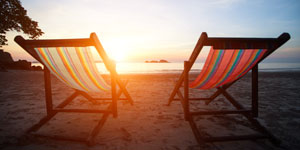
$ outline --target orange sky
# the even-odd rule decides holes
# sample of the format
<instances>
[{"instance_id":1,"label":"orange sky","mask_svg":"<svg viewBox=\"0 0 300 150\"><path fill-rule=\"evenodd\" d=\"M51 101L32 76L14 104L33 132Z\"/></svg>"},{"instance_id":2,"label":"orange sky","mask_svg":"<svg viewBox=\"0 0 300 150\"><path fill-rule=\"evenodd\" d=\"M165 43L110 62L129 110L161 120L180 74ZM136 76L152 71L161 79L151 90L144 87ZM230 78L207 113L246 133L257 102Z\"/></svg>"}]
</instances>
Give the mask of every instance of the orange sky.
<instances>
[{"instance_id":1,"label":"orange sky","mask_svg":"<svg viewBox=\"0 0 300 150\"><path fill-rule=\"evenodd\" d=\"M49 1L43 0L21 0L22 4L32 19L38 22L40 27L45 33L40 39L54 38L58 39L63 38L88 38L91 32L96 32L105 49L110 56L116 59L124 61L142 62L146 60L151 60L166 59L172 62L182 61L188 59L199 37L202 32L207 32L208 36L253 37L277 37L283 32L289 32L293 38L290 41L272 55L271 59L296 60L300 58L300 31L299 33L300 20L296 14L300 9L299 1L264 1L255 0L251 1L239 0L213 0L209 1L201 0L180 1L174 0L125 0L53 0ZM34 60L12 40L16 35L23 34L12 31L7 33L8 45L3 48L12 54L14 59L23 59ZM266 5L271 2L275 5Z\"/></svg>"}]
</instances>

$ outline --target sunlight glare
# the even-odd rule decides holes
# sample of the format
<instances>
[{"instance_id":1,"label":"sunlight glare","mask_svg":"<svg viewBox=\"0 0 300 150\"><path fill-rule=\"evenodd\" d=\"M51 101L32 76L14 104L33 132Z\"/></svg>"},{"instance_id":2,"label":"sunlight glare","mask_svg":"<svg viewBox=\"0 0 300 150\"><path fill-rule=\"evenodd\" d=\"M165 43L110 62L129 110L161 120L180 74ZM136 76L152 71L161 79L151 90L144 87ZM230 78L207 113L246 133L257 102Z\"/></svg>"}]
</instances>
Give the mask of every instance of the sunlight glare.
<instances>
[{"instance_id":1,"label":"sunlight glare","mask_svg":"<svg viewBox=\"0 0 300 150\"><path fill-rule=\"evenodd\" d=\"M123 39L112 39L112 40L106 43L105 44L105 49L109 56L110 57L117 62L125 61L125 60L128 56L130 53L130 49L131 49L129 44L128 43L130 42L127 42Z\"/></svg>"}]
</instances>

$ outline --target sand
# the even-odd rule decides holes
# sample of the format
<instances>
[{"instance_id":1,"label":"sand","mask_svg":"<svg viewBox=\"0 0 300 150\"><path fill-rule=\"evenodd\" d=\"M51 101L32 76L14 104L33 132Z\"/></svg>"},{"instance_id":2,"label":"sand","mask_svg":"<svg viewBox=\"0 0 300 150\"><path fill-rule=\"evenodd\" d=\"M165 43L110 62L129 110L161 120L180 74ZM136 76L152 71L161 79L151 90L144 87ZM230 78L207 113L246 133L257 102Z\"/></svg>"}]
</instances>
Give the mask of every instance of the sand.
<instances>
[{"instance_id":1,"label":"sand","mask_svg":"<svg viewBox=\"0 0 300 150\"><path fill-rule=\"evenodd\" d=\"M29 127L36 123L46 114L44 94L43 72L21 71L11 70L7 72L0 72L0 149L52 149L56 150L61 149L106 149L110 150L121 149L139 150L144 149L172 150L201 149L293 149L300 149L300 72L265 72L259 74L259 121L264 125L277 137L282 141L281 147L276 147L267 140L247 141L223 142L213 143L199 146L194 137L188 122L184 121L182 108L179 102L173 102L171 106L165 105L177 79L179 74L123 75L123 77L129 79L128 90L132 96L134 101L133 106L126 102L118 102L118 118L110 117L96 138L94 146L89 147L83 143L68 141L60 141L47 138L41 138L29 136L25 138L20 138ZM86 137L93 127L95 126L101 115L97 114L80 114L60 113L38 131L39 134L60 135L75 137ZM253 131L248 128L249 124L245 118L233 115L228 115L225 117L200 117L196 118L198 127L203 130L205 134L214 135L225 135L250 133ZM247 75L228 90L241 103L250 106L251 88L249 75ZM52 77L54 100L54 104L57 104L74 91L56 79ZM214 102L207 106L201 102L193 103L192 109L217 109L232 108L228 102L226 102L223 96L219 96ZM93 105L80 96L70 104L70 107L79 107L79 106L91 108L104 107L104 104ZM204 91L192 90L192 96L207 96L214 91ZM95 95L100 97L108 94L104 94Z\"/></svg>"}]
</instances>

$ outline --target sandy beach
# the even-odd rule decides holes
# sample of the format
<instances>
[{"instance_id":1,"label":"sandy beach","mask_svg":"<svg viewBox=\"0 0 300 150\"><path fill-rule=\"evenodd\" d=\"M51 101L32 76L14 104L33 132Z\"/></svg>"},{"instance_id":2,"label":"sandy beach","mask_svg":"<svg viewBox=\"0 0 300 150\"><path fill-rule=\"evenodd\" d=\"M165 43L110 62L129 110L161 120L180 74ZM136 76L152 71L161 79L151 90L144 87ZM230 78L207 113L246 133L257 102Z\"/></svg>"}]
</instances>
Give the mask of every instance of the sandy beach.
<instances>
[{"instance_id":1,"label":"sandy beach","mask_svg":"<svg viewBox=\"0 0 300 150\"><path fill-rule=\"evenodd\" d=\"M139 150L143 149L148 150L152 149L163 150L209 149L226 149L230 150L235 149L293 149L295 150L300 148L300 72L267 72L259 73L259 121L264 125L277 137L282 141L281 147L276 147L267 140L247 141L223 142L213 143L199 146L195 139L188 122L184 121L182 108L179 102L173 102L171 106L165 105L174 86L180 74L156 74L122 75L122 77L130 80L127 88L134 101L133 107L128 102L120 101L118 104L118 118L110 117L96 138L96 144L90 148L85 143L81 143L69 141L60 141L47 138L33 137L20 138L28 128L39 121L42 117L46 115L44 92L43 72L9 70L8 72L0 72L0 149L10 150L15 149L43 149L47 150L70 149L126 150ZM90 114L60 113L38 131L39 134L54 135L61 135L73 137L86 137L91 130L100 118L100 114ZM197 118L197 125L204 130L206 134L213 135L220 135L243 134L253 132L246 127L250 125L246 119L240 116L230 115L223 117L218 116ZM227 90L241 103L250 107L251 95L250 75L249 74ZM54 104L58 104L74 91L55 78L52 78L52 84ZM217 109L232 108L228 102L225 102L224 96L220 96L208 106L201 102L194 102L192 108L195 109ZM71 103L70 107L76 107L80 106L90 108L103 107L104 104L93 105L82 97L79 97ZM193 96L203 97L208 96L214 91L206 91L192 90ZM93 96L100 97L109 95L106 93ZM192 79L196 75L191 75Z\"/></svg>"}]
</instances>

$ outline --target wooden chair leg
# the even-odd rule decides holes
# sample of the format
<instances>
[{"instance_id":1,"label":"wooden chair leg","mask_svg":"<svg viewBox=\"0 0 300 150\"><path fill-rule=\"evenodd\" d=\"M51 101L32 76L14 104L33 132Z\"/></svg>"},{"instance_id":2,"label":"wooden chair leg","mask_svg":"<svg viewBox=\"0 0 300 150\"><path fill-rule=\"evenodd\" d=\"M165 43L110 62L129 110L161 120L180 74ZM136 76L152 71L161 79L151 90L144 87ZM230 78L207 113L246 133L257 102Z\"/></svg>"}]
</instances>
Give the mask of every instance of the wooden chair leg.
<instances>
[{"instance_id":1,"label":"wooden chair leg","mask_svg":"<svg viewBox=\"0 0 300 150\"><path fill-rule=\"evenodd\" d=\"M192 66L195 62L203 47L205 42L207 39L207 35L206 33L202 33L191 55L191 57L190 55L188 62L189 60L190 64L188 68L187 69L186 67L187 71L191 71L190 70ZM175 96L177 92L182 84L184 79L183 80L184 76L184 72L183 71L181 75L180 75L179 79L172 92L169 98L167 106L169 106L174 99Z\"/></svg>"},{"instance_id":2,"label":"wooden chair leg","mask_svg":"<svg viewBox=\"0 0 300 150\"><path fill-rule=\"evenodd\" d=\"M193 117L191 117L189 121L190 126L195 137L197 142L198 142L199 145L202 145L204 142L202 138L205 136L201 135L201 134L196 124L193 119Z\"/></svg>"},{"instance_id":3,"label":"wooden chair leg","mask_svg":"<svg viewBox=\"0 0 300 150\"><path fill-rule=\"evenodd\" d=\"M213 101L213 100L221 94L222 94L222 91L217 88L217 91L211 96L209 101L206 101L205 105L206 104L207 105ZM224 85L222 87L218 87L224 89L225 90L234 84L236 81L235 81L233 82L232 82L228 84Z\"/></svg>"},{"instance_id":4,"label":"wooden chair leg","mask_svg":"<svg viewBox=\"0 0 300 150\"><path fill-rule=\"evenodd\" d=\"M113 117L116 118L117 116L117 102L116 87L116 78L115 74L111 74L111 87L112 103L112 108L111 108L113 112ZM115 69L115 62L113 68Z\"/></svg>"},{"instance_id":5,"label":"wooden chair leg","mask_svg":"<svg viewBox=\"0 0 300 150\"><path fill-rule=\"evenodd\" d=\"M122 89L119 89L116 95L117 95L117 99L118 101L123 93ZM128 80L125 80L125 82L123 82L124 87L126 88L127 84L128 84ZM130 104L130 100L127 98L124 99L127 100ZM125 94L124 93L124 95L125 95Z\"/></svg>"},{"instance_id":6,"label":"wooden chair leg","mask_svg":"<svg viewBox=\"0 0 300 150\"><path fill-rule=\"evenodd\" d=\"M58 111L54 111L52 102L51 81L50 71L45 67L44 73L45 89L46 104L47 112L47 116L41 119L38 123L34 125L25 132L29 133L35 131L39 129L52 118L58 113ZM115 76L112 76L112 104L106 109L109 110L113 110L113 116L117 118L117 100L121 95L123 91L123 93L132 104L132 100L130 96L122 83L119 83L120 88L120 92L116 93L116 86L117 82ZM102 117L98 123L92 131L86 141L88 145L92 145L94 143L94 139L101 129L106 121L108 117L111 112L107 112L102 115ZM96 103L95 99L86 93L81 91L75 90L75 92L69 97L56 107L56 109L61 109L65 107L68 104L76 97L79 95L81 95L88 99L90 101L94 103ZM69 140L76 141L82 141L82 139L80 138L71 138L59 136L51 136L55 139ZM128 85L126 81L125 86Z\"/></svg>"},{"instance_id":7,"label":"wooden chair leg","mask_svg":"<svg viewBox=\"0 0 300 150\"><path fill-rule=\"evenodd\" d=\"M89 101L94 104L98 104L97 103L96 99L92 97L88 94L87 93L82 91L76 90L78 93L84 97Z\"/></svg>"},{"instance_id":8,"label":"wooden chair leg","mask_svg":"<svg viewBox=\"0 0 300 150\"><path fill-rule=\"evenodd\" d=\"M206 105L210 104L214 99L222 93L219 89L208 99L211 99L205 102Z\"/></svg>"},{"instance_id":9,"label":"wooden chair leg","mask_svg":"<svg viewBox=\"0 0 300 150\"><path fill-rule=\"evenodd\" d=\"M53 117L54 117L56 113L52 113L54 114L50 114L44 117L36 124L35 124L29 128L26 132L27 133L34 132L38 130L39 129Z\"/></svg>"},{"instance_id":10,"label":"wooden chair leg","mask_svg":"<svg viewBox=\"0 0 300 150\"><path fill-rule=\"evenodd\" d=\"M52 112L53 107L52 98L51 83L51 77L50 72L47 68L47 67L44 66L44 79L45 95L46 105L47 115L50 115Z\"/></svg>"},{"instance_id":11,"label":"wooden chair leg","mask_svg":"<svg viewBox=\"0 0 300 150\"><path fill-rule=\"evenodd\" d=\"M93 145L94 143L94 139L102 128L107 120L111 112L106 112L108 113L103 113L103 114L97 125L96 125L92 131L89 135L87 139L72 137L56 136L58 135L52 136L36 134L32 134L35 136L44 137L55 139L58 140L64 140L81 142L85 142L89 145ZM30 133L36 131L46 123L58 113L56 112L54 112L50 114L41 119L38 123L34 125L26 131L26 133ZM61 103L55 108L63 108L68 104L76 97L81 94L77 91L74 92L74 93ZM112 103L107 109L107 110L111 110L112 108Z\"/></svg>"},{"instance_id":12,"label":"wooden chair leg","mask_svg":"<svg viewBox=\"0 0 300 150\"><path fill-rule=\"evenodd\" d=\"M189 65L190 65L188 61L185 61L184 64L184 104L183 102L184 106L184 117L187 122L190 118L189 97L189 69L188 71Z\"/></svg>"},{"instance_id":13,"label":"wooden chair leg","mask_svg":"<svg viewBox=\"0 0 300 150\"><path fill-rule=\"evenodd\" d=\"M94 128L87 139L87 143L90 147L91 146L95 144L94 139L98 134L100 130L101 130L105 123L108 118L108 117L110 113L104 113L98 123ZM109 110L109 108L110 110L112 106L110 105L107 109Z\"/></svg>"},{"instance_id":14,"label":"wooden chair leg","mask_svg":"<svg viewBox=\"0 0 300 150\"><path fill-rule=\"evenodd\" d=\"M249 115L243 114L251 123L253 126L257 128L257 130L263 134L268 136L273 144L276 145L280 144L280 140L279 140L263 126L259 123L260 122L256 120L253 115ZM233 105L235 107L239 110L242 109L244 109L244 107L235 100L229 93L224 90L225 89L220 88L223 94Z\"/></svg>"},{"instance_id":15,"label":"wooden chair leg","mask_svg":"<svg viewBox=\"0 0 300 150\"><path fill-rule=\"evenodd\" d=\"M133 101L127 90L120 79L118 78L116 78L116 82L117 84L120 88L130 103L132 105L133 105Z\"/></svg>"},{"instance_id":16,"label":"wooden chair leg","mask_svg":"<svg viewBox=\"0 0 300 150\"><path fill-rule=\"evenodd\" d=\"M235 136L230 136L210 137L204 137L204 136L199 133L201 133L193 120L193 116L196 115L214 115L213 111L206 111L206 113L203 113L191 112L191 118L189 121L190 125L195 137L199 144L201 144L205 142L214 142L223 141L244 140L253 140L257 139L268 138L273 144L277 146L280 145L280 140L278 139L262 125L259 122L251 112L252 110L251 111L247 111L247 113L243 113L243 111L235 113L238 114L245 116L247 119L256 130L262 134L254 134ZM230 85L229 86L223 87L219 87L217 92L215 93L220 93L224 95L229 102L238 110L245 110L245 108L232 97L226 90ZM218 111L220 112L224 112L223 116L225 113L226 115L225 111ZM223 113L219 113L217 114L221 114Z\"/></svg>"},{"instance_id":17,"label":"wooden chair leg","mask_svg":"<svg viewBox=\"0 0 300 150\"><path fill-rule=\"evenodd\" d=\"M179 98L180 103L181 101L181 105L182 107L184 112L185 112L184 99L184 97L180 90L178 92L177 90L177 95Z\"/></svg>"},{"instance_id":18,"label":"wooden chair leg","mask_svg":"<svg viewBox=\"0 0 300 150\"><path fill-rule=\"evenodd\" d=\"M53 117L57 114L57 112L53 112L50 114L46 114L48 115L43 118L36 124L29 128L26 132L27 133L33 132L36 131L42 126L46 123ZM76 97L79 95L78 92L74 92L74 93L61 103L55 108L63 108L68 104Z\"/></svg>"},{"instance_id":19,"label":"wooden chair leg","mask_svg":"<svg viewBox=\"0 0 300 150\"><path fill-rule=\"evenodd\" d=\"M258 65L255 65L252 69L252 114L254 117L258 117Z\"/></svg>"},{"instance_id":20,"label":"wooden chair leg","mask_svg":"<svg viewBox=\"0 0 300 150\"><path fill-rule=\"evenodd\" d=\"M170 106L176 95L177 91L179 91L181 84L182 86L184 73L182 73L179 80L177 82L170 96L168 101L167 106Z\"/></svg>"}]
</instances>

